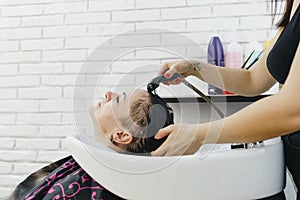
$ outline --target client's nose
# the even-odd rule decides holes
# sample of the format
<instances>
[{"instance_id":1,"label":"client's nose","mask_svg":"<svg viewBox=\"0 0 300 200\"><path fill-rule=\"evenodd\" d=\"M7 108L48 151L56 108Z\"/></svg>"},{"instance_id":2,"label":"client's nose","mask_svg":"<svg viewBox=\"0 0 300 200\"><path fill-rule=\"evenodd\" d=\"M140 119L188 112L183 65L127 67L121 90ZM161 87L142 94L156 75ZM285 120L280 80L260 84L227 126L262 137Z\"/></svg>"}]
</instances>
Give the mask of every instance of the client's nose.
<instances>
[{"instance_id":1,"label":"client's nose","mask_svg":"<svg viewBox=\"0 0 300 200\"><path fill-rule=\"evenodd\" d=\"M110 91L107 91L105 94L105 101L109 102L109 100L110 102L112 98L115 98L113 97L118 95L117 94Z\"/></svg>"},{"instance_id":2,"label":"client's nose","mask_svg":"<svg viewBox=\"0 0 300 200\"><path fill-rule=\"evenodd\" d=\"M105 101L107 101L107 102L111 100L112 96L112 92L111 91L107 91L105 94Z\"/></svg>"}]
</instances>

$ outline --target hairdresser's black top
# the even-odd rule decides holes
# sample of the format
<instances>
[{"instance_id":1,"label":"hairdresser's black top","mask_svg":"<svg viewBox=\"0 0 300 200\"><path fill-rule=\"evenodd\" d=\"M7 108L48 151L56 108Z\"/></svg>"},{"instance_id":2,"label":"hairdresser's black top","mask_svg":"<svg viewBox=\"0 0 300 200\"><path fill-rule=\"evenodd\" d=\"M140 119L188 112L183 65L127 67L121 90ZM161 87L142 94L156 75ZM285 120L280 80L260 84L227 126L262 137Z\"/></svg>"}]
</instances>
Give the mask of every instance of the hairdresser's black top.
<instances>
[{"instance_id":1,"label":"hairdresser's black top","mask_svg":"<svg viewBox=\"0 0 300 200\"><path fill-rule=\"evenodd\" d=\"M278 39L270 53L267 59L267 65L270 72L275 79L279 82L283 84L286 80L298 46L300 37L300 7L299 5L294 15L291 20L285 28Z\"/></svg>"},{"instance_id":2,"label":"hairdresser's black top","mask_svg":"<svg viewBox=\"0 0 300 200\"><path fill-rule=\"evenodd\" d=\"M299 45L300 35L300 5L297 9L291 20L285 28L278 39L268 57L267 61L267 65L269 70L272 75L278 82L283 83L286 81L288 75L297 49ZM282 137L284 146L285 162L287 167L291 173L296 186L298 188L297 199L299 199L300 195L300 158L300 131L298 131Z\"/></svg>"}]
</instances>

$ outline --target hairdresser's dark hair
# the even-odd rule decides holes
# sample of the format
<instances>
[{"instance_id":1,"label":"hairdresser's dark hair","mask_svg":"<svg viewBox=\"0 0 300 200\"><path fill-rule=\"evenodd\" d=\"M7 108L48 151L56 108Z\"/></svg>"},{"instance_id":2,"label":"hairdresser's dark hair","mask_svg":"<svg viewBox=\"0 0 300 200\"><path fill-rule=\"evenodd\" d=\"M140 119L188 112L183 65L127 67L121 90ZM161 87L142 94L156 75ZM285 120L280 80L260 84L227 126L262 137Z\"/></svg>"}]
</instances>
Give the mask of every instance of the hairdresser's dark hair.
<instances>
[{"instance_id":1,"label":"hairdresser's dark hair","mask_svg":"<svg viewBox=\"0 0 300 200\"><path fill-rule=\"evenodd\" d=\"M278 27L284 27L288 24L290 17L293 4L294 1L292 0L286 0L286 6L282 17L276 25ZM283 3L282 2L282 0L271 0L271 6L273 22L274 22L274 19L277 14L277 10L279 2Z\"/></svg>"},{"instance_id":2,"label":"hairdresser's dark hair","mask_svg":"<svg viewBox=\"0 0 300 200\"><path fill-rule=\"evenodd\" d=\"M155 150L165 141L166 137L159 140L155 139L154 138L155 133L161 128L165 127L173 123L173 114L169 114L173 112L164 100L157 95L151 94L149 92L149 96L141 97L133 102L130 107L129 114L130 112L130 117L121 119L120 121L121 125L127 129L133 136L133 141L125 147L125 151L133 153L148 153ZM160 113L165 112L167 118L164 124L160 124L159 127L154 127L154 132L149 129L149 125L151 121L149 116L152 112L155 116L162 114ZM162 110L151 110L152 106L157 103L161 106Z\"/></svg>"}]
</instances>

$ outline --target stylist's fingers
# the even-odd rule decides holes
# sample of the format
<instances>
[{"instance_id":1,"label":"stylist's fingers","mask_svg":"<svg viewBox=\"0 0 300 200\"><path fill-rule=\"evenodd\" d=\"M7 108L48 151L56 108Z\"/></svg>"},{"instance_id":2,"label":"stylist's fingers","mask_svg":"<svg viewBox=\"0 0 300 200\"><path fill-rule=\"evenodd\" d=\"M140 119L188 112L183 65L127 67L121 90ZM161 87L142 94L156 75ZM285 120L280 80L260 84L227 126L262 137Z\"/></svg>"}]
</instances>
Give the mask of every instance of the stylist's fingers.
<instances>
[{"instance_id":1,"label":"stylist's fingers","mask_svg":"<svg viewBox=\"0 0 300 200\"><path fill-rule=\"evenodd\" d=\"M166 78L168 78L172 77L174 73L180 73L179 66L178 68L179 64L178 62L165 62L159 72L160 76L162 74L164 74Z\"/></svg>"},{"instance_id":2,"label":"stylist's fingers","mask_svg":"<svg viewBox=\"0 0 300 200\"><path fill-rule=\"evenodd\" d=\"M165 72L166 79L167 78L169 78L172 77L174 73L176 73L180 74L183 78L187 76L189 74L187 73L190 69L190 65L189 63L185 61L183 61L174 63L170 66L169 65L169 70ZM169 77L168 76L169 74Z\"/></svg>"},{"instance_id":3,"label":"stylist's fingers","mask_svg":"<svg viewBox=\"0 0 300 200\"><path fill-rule=\"evenodd\" d=\"M176 79L169 82L169 84L176 85L180 84L184 79L184 78L179 77L177 78Z\"/></svg>"},{"instance_id":4,"label":"stylist's fingers","mask_svg":"<svg viewBox=\"0 0 300 200\"><path fill-rule=\"evenodd\" d=\"M176 73L182 74L181 73L181 71L177 69L181 69L177 67L179 65L176 63L172 65L169 70L166 71L164 75L165 75L166 78L170 78ZM175 85L180 84L183 80L185 78L181 77L179 77L173 80L165 82L168 84L166 85Z\"/></svg>"},{"instance_id":5,"label":"stylist's fingers","mask_svg":"<svg viewBox=\"0 0 300 200\"><path fill-rule=\"evenodd\" d=\"M151 156L163 156L167 153L168 149L168 141L166 140L159 148L154 151L151 152Z\"/></svg>"},{"instance_id":6,"label":"stylist's fingers","mask_svg":"<svg viewBox=\"0 0 300 200\"><path fill-rule=\"evenodd\" d=\"M169 142L168 137L165 142L157 149L155 151L151 152L151 156L164 156L168 150L169 146ZM172 133L173 129L174 129L174 125L170 125L162 129L160 129L160 131L156 134L155 139L160 139L167 136Z\"/></svg>"},{"instance_id":7,"label":"stylist's fingers","mask_svg":"<svg viewBox=\"0 0 300 200\"><path fill-rule=\"evenodd\" d=\"M172 64L172 62L164 62L161 69L159 70L158 75L162 75L163 74L170 69L170 67Z\"/></svg>"},{"instance_id":8,"label":"stylist's fingers","mask_svg":"<svg viewBox=\"0 0 300 200\"><path fill-rule=\"evenodd\" d=\"M166 136L168 136L166 140L164 142L159 148L152 152L151 153L152 156L168 156L179 155L183 155L187 149L186 145L183 143L186 143L187 139L183 138L178 138L180 130L181 130L182 126L180 125L171 125L167 127L160 130L155 138L162 138Z\"/></svg>"},{"instance_id":9,"label":"stylist's fingers","mask_svg":"<svg viewBox=\"0 0 300 200\"><path fill-rule=\"evenodd\" d=\"M176 73L180 74L182 76L172 81L170 81L164 82L165 85L171 85L169 84L175 85L180 84L183 80L186 77L192 74L191 70L193 69L192 65L190 61L182 60L184 61L179 61L165 62L159 72L159 75L164 74L164 75L166 78L170 78Z\"/></svg>"},{"instance_id":10,"label":"stylist's fingers","mask_svg":"<svg viewBox=\"0 0 300 200\"><path fill-rule=\"evenodd\" d=\"M169 135L174 129L174 125L170 125L166 127L159 130L155 136L155 139L159 139L164 138L164 137Z\"/></svg>"}]
</instances>

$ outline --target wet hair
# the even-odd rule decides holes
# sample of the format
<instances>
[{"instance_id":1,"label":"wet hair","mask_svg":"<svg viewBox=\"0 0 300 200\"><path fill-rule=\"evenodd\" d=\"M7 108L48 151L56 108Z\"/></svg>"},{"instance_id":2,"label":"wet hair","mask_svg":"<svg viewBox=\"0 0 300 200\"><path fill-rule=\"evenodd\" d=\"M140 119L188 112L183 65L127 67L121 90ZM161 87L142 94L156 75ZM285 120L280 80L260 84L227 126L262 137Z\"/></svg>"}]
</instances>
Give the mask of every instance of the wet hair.
<instances>
[{"instance_id":1,"label":"wet hair","mask_svg":"<svg viewBox=\"0 0 300 200\"><path fill-rule=\"evenodd\" d=\"M286 0L286 4L284 12L282 17L276 25L278 27L285 27L289 22L289 21L294 0ZM274 19L277 14L278 3L283 1L281 0L271 0L271 4L272 6L271 8L272 12L272 16L273 22L274 24Z\"/></svg>"},{"instance_id":2,"label":"wet hair","mask_svg":"<svg viewBox=\"0 0 300 200\"><path fill-rule=\"evenodd\" d=\"M121 119L120 121L121 125L125 127L133 136L133 140L130 144L126 145L124 150L128 153L149 153L155 150L165 141L167 137L158 140L154 138L155 135L160 129L169 125L174 124L173 110L163 99L156 94L149 93L150 96L142 97L133 102L130 108L130 117Z\"/></svg>"}]
</instances>

